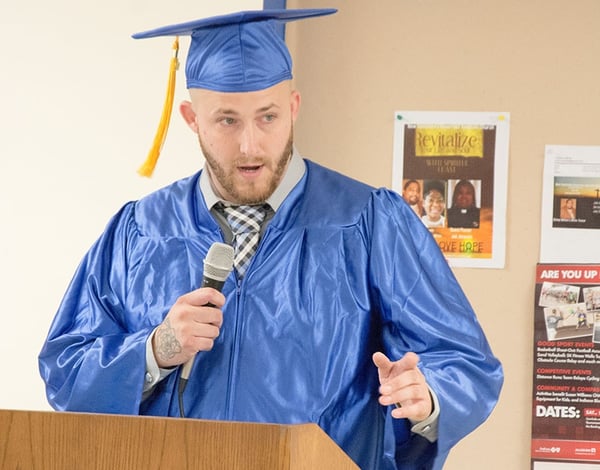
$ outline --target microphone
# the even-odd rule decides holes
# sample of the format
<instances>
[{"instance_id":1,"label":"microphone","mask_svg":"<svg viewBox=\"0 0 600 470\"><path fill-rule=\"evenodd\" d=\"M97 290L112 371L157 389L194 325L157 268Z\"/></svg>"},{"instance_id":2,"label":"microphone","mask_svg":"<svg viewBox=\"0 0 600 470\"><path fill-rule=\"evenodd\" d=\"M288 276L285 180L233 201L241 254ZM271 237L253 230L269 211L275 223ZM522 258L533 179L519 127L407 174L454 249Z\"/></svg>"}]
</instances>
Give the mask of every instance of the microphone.
<instances>
[{"instance_id":1,"label":"microphone","mask_svg":"<svg viewBox=\"0 0 600 470\"><path fill-rule=\"evenodd\" d=\"M227 244L219 242L215 242L210 247L204 260L204 272L201 287L210 287L220 291L233 268L234 256L234 252L233 247ZM179 381L179 393L180 413L183 418L184 416L182 400L182 395L185 388L194 362L195 355L185 363L182 368ZM206 306L214 306L207 302Z\"/></svg>"},{"instance_id":2,"label":"microphone","mask_svg":"<svg viewBox=\"0 0 600 470\"><path fill-rule=\"evenodd\" d=\"M204 263L204 272L201 287L210 287L220 291L233 268L234 256L233 247L225 243L215 242L208 250Z\"/></svg>"},{"instance_id":3,"label":"microphone","mask_svg":"<svg viewBox=\"0 0 600 470\"><path fill-rule=\"evenodd\" d=\"M201 287L210 287L215 289L221 291L225 281L233 268L233 262L234 254L232 246L220 242L216 242L209 248L204 263L204 272ZM185 363L182 369L181 378L187 381L195 358L193 357ZM208 302L206 306L214 306Z\"/></svg>"}]
</instances>

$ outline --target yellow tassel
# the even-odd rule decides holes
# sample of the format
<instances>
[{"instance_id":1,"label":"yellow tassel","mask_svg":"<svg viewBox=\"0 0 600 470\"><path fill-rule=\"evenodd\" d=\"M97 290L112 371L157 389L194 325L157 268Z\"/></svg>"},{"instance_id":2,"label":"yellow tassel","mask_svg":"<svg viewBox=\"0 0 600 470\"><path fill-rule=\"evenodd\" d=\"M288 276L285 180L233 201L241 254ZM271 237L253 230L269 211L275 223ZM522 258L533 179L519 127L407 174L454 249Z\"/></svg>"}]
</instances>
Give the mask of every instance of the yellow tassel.
<instances>
[{"instance_id":1,"label":"yellow tassel","mask_svg":"<svg viewBox=\"0 0 600 470\"><path fill-rule=\"evenodd\" d=\"M161 118L153 143L146 160L138 170L140 176L151 177L155 168L161 150L164 143L171 116L173 104L176 79L176 72L179 65L178 59L179 43L177 36L171 48L174 50L170 65L169 77L166 97Z\"/></svg>"}]
</instances>

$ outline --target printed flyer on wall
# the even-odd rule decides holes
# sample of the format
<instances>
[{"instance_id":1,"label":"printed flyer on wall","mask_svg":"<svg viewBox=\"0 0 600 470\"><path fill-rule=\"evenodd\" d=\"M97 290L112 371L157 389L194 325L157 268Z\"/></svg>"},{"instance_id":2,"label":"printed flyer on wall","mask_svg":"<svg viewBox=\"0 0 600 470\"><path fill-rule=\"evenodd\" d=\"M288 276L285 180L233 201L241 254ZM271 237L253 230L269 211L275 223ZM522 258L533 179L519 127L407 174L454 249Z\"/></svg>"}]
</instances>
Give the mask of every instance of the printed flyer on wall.
<instances>
[{"instance_id":1,"label":"printed flyer on wall","mask_svg":"<svg viewBox=\"0 0 600 470\"><path fill-rule=\"evenodd\" d=\"M431 232L451 266L461 267L504 268L505 259L506 200L509 140L509 113L397 111L395 115L392 189L400 193Z\"/></svg>"},{"instance_id":2,"label":"printed flyer on wall","mask_svg":"<svg viewBox=\"0 0 600 470\"><path fill-rule=\"evenodd\" d=\"M569 146L547 145L545 151L541 224L540 263L600 263L600 248L598 242L600 235L600 146Z\"/></svg>"},{"instance_id":3,"label":"printed flyer on wall","mask_svg":"<svg viewBox=\"0 0 600 470\"><path fill-rule=\"evenodd\" d=\"M576 470L600 469L600 264L557 264L539 263L536 269L534 312L534 352L531 460L533 470Z\"/></svg>"}]
</instances>

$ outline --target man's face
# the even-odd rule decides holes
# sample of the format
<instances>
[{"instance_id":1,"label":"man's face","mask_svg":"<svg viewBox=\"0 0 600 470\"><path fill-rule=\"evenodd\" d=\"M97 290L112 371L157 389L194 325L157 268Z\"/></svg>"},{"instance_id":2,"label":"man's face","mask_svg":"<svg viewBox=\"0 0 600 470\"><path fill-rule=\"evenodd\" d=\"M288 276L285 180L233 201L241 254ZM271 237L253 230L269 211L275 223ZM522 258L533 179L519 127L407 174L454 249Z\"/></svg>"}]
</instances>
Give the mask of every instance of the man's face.
<instances>
[{"instance_id":1,"label":"man's face","mask_svg":"<svg viewBox=\"0 0 600 470\"><path fill-rule=\"evenodd\" d=\"M406 188L403 192L403 197L408 204L413 205L418 203L420 196L420 188L417 182L411 182Z\"/></svg>"},{"instance_id":2,"label":"man's face","mask_svg":"<svg viewBox=\"0 0 600 470\"><path fill-rule=\"evenodd\" d=\"M293 124L296 118L300 101L299 93L291 91L289 82L285 81L267 89L254 92L240 93L223 93L200 89L190 90L191 102L184 102L180 108L186 122L197 134L205 158L213 187L220 197L238 204L250 204L262 202L270 196L280 183L289 162L293 141Z\"/></svg>"},{"instance_id":3,"label":"man's face","mask_svg":"<svg viewBox=\"0 0 600 470\"><path fill-rule=\"evenodd\" d=\"M445 208L445 202L444 197L439 191L435 190L431 190L427 195L424 201L424 208L426 212L429 219L433 221L439 220L442 215Z\"/></svg>"}]
</instances>

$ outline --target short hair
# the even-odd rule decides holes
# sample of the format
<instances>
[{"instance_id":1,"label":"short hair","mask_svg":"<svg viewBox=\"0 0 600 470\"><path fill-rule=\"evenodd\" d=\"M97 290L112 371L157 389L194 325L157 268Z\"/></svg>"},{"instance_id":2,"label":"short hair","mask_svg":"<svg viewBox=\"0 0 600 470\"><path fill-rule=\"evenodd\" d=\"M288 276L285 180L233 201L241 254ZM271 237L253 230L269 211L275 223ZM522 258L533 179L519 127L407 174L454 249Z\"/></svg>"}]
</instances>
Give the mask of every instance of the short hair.
<instances>
[{"instance_id":1,"label":"short hair","mask_svg":"<svg viewBox=\"0 0 600 470\"><path fill-rule=\"evenodd\" d=\"M413 179L411 179L406 181L403 187L404 190L406 190L410 184L417 184L420 190L421 185L420 184L417 180Z\"/></svg>"},{"instance_id":2,"label":"short hair","mask_svg":"<svg viewBox=\"0 0 600 470\"><path fill-rule=\"evenodd\" d=\"M427 181L425 184L424 193L424 197L428 197L426 196L432 191L436 191L440 193L444 198L445 200L445 188L443 182L435 180L431 180L433 181Z\"/></svg>"}]
</instances>

